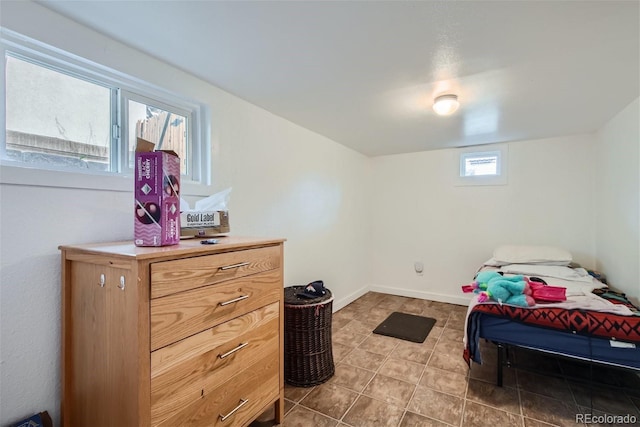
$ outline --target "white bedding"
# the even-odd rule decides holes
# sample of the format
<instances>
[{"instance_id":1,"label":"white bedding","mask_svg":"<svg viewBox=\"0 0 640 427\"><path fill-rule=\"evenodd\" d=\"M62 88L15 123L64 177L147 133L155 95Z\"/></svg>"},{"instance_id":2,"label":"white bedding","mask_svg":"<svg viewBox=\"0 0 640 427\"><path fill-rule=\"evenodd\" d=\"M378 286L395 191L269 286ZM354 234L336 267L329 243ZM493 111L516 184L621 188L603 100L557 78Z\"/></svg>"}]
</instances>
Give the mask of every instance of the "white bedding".
<instances>
[{"instance_id":1,"label":"white bedding","mask_svg":"<svg viewBox=\"0 0 640 427\"><path fill-rule=\"evenodd\" d=\"M592 293L594 289L606 287L606 285L591 276L582 268L576 269L564 266L531 265L527 264L514 264L500 267L485 266L480 270L489 270L502 271L506 277L520 274L529 277L533 276L543 279L547 285L565 287L567 300L563 302L538 304L530 308L543 307L556 307L568 309L582 309L606 312L622 315L633 315L632 311L624 305L613 303Z\"/></svg>"},{"instance_id":2,"label":"white bedding","mask_svg":"<svg viewBox=\"0 0 640 427\"><path fill-rule=\"evenodd\" d=\"M521 275L540 278L545 281L547 285L564 287L566 291L566 301L554 303L539 303L529 308L554 307L568 309L579 309L611 313L624 316L633 316L634 314L629 308L621 304L615 304L592 293L594 289L608 287L592 276L583 268L572 268L565 265L559 265L554 259L545 263L521 264L511 264L491 258L477 271L488 270L500 271L506 276ZM467 342L467 325L468 317L475 305L479 304L478 295L474 295L468 308L463 339L466 348ZM499 304L490 301L481 304Z\"/></svg>"}]
</instances>

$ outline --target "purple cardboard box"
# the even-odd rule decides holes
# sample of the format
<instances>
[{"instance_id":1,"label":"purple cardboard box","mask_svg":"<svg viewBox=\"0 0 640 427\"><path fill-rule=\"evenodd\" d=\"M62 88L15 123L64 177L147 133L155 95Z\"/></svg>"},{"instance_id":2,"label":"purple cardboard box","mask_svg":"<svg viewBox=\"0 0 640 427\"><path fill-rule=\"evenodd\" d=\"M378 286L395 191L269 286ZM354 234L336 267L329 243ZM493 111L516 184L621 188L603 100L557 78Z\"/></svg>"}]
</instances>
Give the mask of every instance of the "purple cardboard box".
<instances>
[{"instance_id":1,"label":"purple cardboard box","mask_svg":"<svg viewBox=\"0 0 640 427\"><path fill-rule=\"evenodd\" d=\"M136 246L161 246L178 244L180 235L180 160L176 152L163 150L153 151L154 144L138 137L135 156L135 171L134 242Z\"/></svg>"}]
</instances>

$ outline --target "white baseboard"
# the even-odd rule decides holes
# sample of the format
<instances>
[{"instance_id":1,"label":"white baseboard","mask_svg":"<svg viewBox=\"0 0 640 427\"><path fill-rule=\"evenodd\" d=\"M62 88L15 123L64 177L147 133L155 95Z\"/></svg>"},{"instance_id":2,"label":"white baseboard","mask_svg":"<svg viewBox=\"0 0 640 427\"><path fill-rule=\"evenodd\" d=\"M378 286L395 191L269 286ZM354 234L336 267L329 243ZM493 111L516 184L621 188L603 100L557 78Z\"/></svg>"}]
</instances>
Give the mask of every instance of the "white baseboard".
<instances>
[{"instance_id":1,"label":"white baseboard","mask_svg":"<svg viewBox=\"0 0 640 427\"><path fill-rule=\"evenodd\" d=\"M472 298L472 294L462 296L458 296L408 289L371 285L368 290L373 292L377 292L395 295L417 298L460 305L464 306L468 306Z\"/></svg>"},{"instance_id":2,"label":"white baseboard","mask_svg":"<svg viewBox=\"0 0 640 427\"><path fill-rule=\"evenodd\" d=\"M366 294L370 290L370 286L363 286L363 287L352 293L338 300L334 300L333 307L333 312L334 312L344 307L358 298Z\"/></svg>"},{"instance_id":3,"label":"white baseboard","mask_svg":"<svg viewBox=\"0 0 640 427\"><path fill-rule=\"evenodd\" d=\"M431 292L419 291L394 287L391 287L372 285L362 287L356 291L338 300L334 300L333 305L333 312L337 311L369 292L377 292L394 295L410 297L423 299L460 305L464 306L468 306L473 294L461 296L455 296Z\"/></svg>"}]
</instances>

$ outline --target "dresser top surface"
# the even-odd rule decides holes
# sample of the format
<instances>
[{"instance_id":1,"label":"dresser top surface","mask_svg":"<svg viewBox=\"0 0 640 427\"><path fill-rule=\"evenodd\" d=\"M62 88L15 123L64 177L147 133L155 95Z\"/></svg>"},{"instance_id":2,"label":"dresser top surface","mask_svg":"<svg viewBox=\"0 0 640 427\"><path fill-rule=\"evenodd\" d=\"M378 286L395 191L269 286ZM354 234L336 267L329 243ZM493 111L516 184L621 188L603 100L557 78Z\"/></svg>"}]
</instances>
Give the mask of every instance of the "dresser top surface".
<instances>
[{"instance_id":1,"label":"dresser top surface","mask_svg":"<svg viewBox=\"0 0 640 427\"><path fill-rule=\"evenodd\" d=\"M242 249L282 244L286 239L278 238L250 237L242 236L219 236L217 244L201 244L202 238L197 238L181 240L179 244L175 245L156 247L138 247L131 241L125 241L59 246L60 251L89 253L100 255L123 257L135 259L142 259L172 256L182 256L212 254Z\"/></svg>"}]
</instances>

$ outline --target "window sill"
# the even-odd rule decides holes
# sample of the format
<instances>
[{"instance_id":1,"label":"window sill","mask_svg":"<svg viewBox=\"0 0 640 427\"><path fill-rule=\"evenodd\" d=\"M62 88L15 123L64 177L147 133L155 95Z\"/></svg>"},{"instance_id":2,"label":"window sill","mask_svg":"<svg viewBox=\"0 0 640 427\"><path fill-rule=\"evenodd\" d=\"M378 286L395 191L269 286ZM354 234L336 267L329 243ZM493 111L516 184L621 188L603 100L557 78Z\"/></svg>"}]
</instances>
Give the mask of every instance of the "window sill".
<instances>
[{"instance_id":1,"label":"window sill","mask_svg":"<svg viewBox=\"0 0 640 427\"><path fill-rule=\"evenodd\" d=\"M493 144L482 146L470 146L457 150L456 160L458 164L455 168L456 174L454 180L454 186L504 186L508 185L508 144ZM494 175L461 176L464 170L465 158L484 155L494 155L497 159L497 167L498 174Z\"/></svg>"},{"instance_id":2,"label":"window sill","mask_svg":"<svg viewBox=\"0 0 640 427\"><path fill-rule=\"evenodd\" d=\"M455 183L455 186L503 186L508 185L508 182L506 176L476 176L472 177L458 177Z\"/></svg>"},{"instance_id":3,"label":"window sill","mask_svg":"<svg viewBox=\"0 0 640 427\"><path fill-rule=\"evenodd\" d=\"M129 175L97 174L93 171L88 173L53 170L46 170L12 165L4 161L0 165L0 185L14 185L38 187L45 187L120 192L128 192L133 193L133 177ZM181 182L182 195L203 197L211 195L212 187L192 182Z\"/></svg>"}]
</instances>

